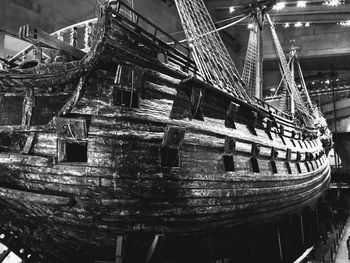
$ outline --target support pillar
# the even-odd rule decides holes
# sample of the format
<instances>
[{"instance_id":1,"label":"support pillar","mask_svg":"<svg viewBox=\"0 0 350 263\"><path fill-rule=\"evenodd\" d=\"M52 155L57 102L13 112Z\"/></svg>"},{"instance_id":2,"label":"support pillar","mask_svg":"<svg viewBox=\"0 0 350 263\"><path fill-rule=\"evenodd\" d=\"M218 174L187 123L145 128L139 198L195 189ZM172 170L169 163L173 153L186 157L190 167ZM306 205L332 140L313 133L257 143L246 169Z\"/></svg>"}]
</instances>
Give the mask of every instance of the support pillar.
<instances>
[{"instance_id":1,"label":"support pillar","mask_svg":"<svg viewBox=\"0 0 350 263\"><path fill-rule=\"evenodd\" d=\"M0 31L0 58L4 58L5 54L4 52L5 48L5 33L2 31Z\"/></svg>"},{"instance_id":2,"label":"support pillar","mask_svg":"<svg viewBox=\"0 0 350 263\"><path fill-rule=\"evenodd\" d=\"M280 228L278 225L276 229L277 231L277 237L278 241L279 255L280 261L283 262L283 257L282 242L281 237Z\"/></svg>"},{"instance_id":3,"label":"support pillar","mask_svg":"<svg viewBox=\"0 0 350 263\"><path fill-rule=\"evenodd\" d=\"M146 263L150 263L152 260L154 256L155 252L158 249L156 248L161 249L162 242L164 239L164 235L158 234L154 236L154 238L151 246L146 256Z\"/></svg>"},{"instance_id":4,"label":"support pillar","mask_svg":"<svg viewBox=\"0 0 350 263\"><path fill-rule=\"evenodd\" d=\"M302 246L306 245L305 244L304 228L303 221L303 216L301 213L299 216L300 228L301 234L301 238Z\"/></svg>"},{"instance_id":5,"label":"support pillar","mask_svg":"<svg viewBox=\"0 0 350 263\"><path fill-rule=\"evenodd\" d=\"M122 235L120 235L117 237L116 246L115 263L122 263L123 261L123 244L124 236Z\"/></svg>"},{"instance_id":6,"label":"support pillar","mask_svg":"<svg viewBox=\"0 0 350 263\"><path fill-rule=\"evenodd\" d=\"M251 249L250 258L250 262L253 263L255 262L256 244L257 234L257 230L258 229L254 228L252 238Z\"/></svg>"}]
</instances>

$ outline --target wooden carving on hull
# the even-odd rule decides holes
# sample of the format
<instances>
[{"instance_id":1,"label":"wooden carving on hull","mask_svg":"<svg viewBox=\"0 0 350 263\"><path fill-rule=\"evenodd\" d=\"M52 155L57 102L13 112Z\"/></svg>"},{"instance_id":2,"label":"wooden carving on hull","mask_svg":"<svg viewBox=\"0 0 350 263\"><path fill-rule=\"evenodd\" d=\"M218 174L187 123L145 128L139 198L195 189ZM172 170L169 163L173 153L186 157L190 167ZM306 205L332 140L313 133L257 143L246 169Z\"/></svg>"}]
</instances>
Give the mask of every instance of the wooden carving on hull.
<instances>
[{"instance_id":1,"label":"wooden carving on hull","mask_svg":"<svg viewBox=\"0 0 350 263\"><path fill-rule=\"evenodd\" d=\"M17 233L23 241L31 245L33 262L73 262L78 258L88 261L106 255L113 256L115 246L124 236L153 235L198 235L204 232L234 231L244 225L259 224L279 217L315 202L328 187L330 172L325 149L320 140L320 130L315 126L296 126L292 117L259 100L249 97L233 63L221 56L223 71L206 76L207 68L202 65L208 59L196 52L195 64L190 48L178 42L120 0L103 4L95 28L96 35L93 45L90 39L92 22L87 22L86 38L89 42L83 48L88 53L78 60L43 64L27 69L11 68L0 71L0 170L0 222L4 231ZM64 47L67 53L70 49L43 33L42 43ZM161 32L173 42L170 46L155 35L156 31ZM147 31L138 23L142 20L147 26ZM177 4L188 4L190 1L176 1ZM19 245L9 245L16 252ZM211 61L210 67L219 67Z\"/></svg>"}]
</instances>

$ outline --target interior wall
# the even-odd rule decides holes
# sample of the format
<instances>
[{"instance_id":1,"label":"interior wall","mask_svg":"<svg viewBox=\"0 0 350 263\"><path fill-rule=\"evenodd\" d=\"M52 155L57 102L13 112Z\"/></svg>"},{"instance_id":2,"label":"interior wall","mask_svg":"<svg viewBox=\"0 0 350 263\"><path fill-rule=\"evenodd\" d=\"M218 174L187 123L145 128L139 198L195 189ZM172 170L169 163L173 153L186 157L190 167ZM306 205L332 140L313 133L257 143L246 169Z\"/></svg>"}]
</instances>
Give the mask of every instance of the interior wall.
<instances>
[{"instance_id":1,"label":"interior wall","mask_svg":"<svg viewBox=\"0 0 350 263\"><path fill-rule=\"evenodd\" d=\"M0 17L0 56L5 58L9 55L12 55L23 49L27 44L16 40L9 35L17 36L19 27L26 24L32 25L49 33L53 32L61 28L89 19L94 18L97 11L98 4L104 0L73 0L75 1L67 0L54 1L42 0L1 0ZM174 5L169 5L161 0L134 0L134 7L138 12L169 33L173 33L181 31L181 24L176 9ZM185 38L181 32L175 35L173 36L179 39ZM4 32L10 33L5 36Z\"/></svg>"},{"instance_id":2,"label":"interior wall","mask_svg":"<svg viewBox=\"0 0 350 263\"><path fill-rule=\"evenodd\" d=\"M65 0L56 1L38 0L18 0L2 1L0 11L0 29L7 31L16 35L19 27L25 24L30 24L50 33L56 30L78 22L86 20L95 17L96 9L98 3L104 0L81 0L77 1ZM135 9L160 27L171 33L179 31L181 27L177 13L174 5L170 6L161 0L134 0Z\"/></svg>"},{"instance_id":3,"label":"interior wall","mask_svg":"<svg viewBox=\"0 0 350 263\"><path fill-rule=\"evenodd\" d=\"M291 46L290 40L295 40L295 46L302 47L298 52L300 57L325 56L338 55L341 53L349 53L350 51L349 41L350 37L350 30L346 27L341 26L337 24L327 24L317 25L313 24L309 27L297 28L293 27L285 29L280 25L276 25L276 31L282 46L285 51L289 50ZM276 57L270 32L266 32L264 35L264 52L265 58L274 58ZM266 31L269 31L266 25Z\"/></svg>"}]
</instances>

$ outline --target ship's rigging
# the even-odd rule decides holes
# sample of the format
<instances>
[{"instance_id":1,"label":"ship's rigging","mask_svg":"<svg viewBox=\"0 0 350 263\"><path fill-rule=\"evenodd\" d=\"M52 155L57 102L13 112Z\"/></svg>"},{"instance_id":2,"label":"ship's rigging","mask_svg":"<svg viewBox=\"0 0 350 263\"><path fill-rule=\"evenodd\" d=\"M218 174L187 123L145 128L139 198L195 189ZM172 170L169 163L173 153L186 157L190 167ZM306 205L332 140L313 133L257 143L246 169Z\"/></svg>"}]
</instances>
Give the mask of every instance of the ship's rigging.
<instances>
[{"instance_id":1,"label":"ship's rigging","mask_svg":"<svg viewBox=\"0 0 350 263\"><path fill-rule=\"evenodd\" d=\"M254 17L251 25L248 43L245 61L243 69L242 78L246 85L246 89L249 95L253 97L257 95L256 92L257 86L256 79L260 74L258 67L260 55L259 35L260 33L259 25L255 21L256 18Z\"/></svg>"},{"instance_id":2,"label":"ship's rigging","mask_svg":"<svg viewBox=\"0 0 350 263\"><path fill-rule=\"evenodd\" d=\"M237 69L216 29L211 17L203 1L201 0L175 0L176 5L179 13L185 34L193 51L193 57L201 74L210 82L219 89L245 101L252 102L244 87L244 83L239 74ZM210 34L207 32L213 32Z\"/></svg>"},{"instance_id":3,"label":"ship's rigging","mask_svg":"<svg viewBox=\"0 0 350 263\"><path fill-rule=\"evenodd\" d=\"M274 46L277 55L280 63L280 67L281 73L284 78L284 82L288 92L293 99L296 107L298 111L306 115L310 115L312 110L311 103L309 100L305 101L302 97L300 93L293 77L285 55L279 40L272 21L269 15L266 13L266 17L270 26L271 33ZM307 94L307 90L305 88L304 93Z\"/></svg>"},{"instance_id":4,"label":"ship's rigging","mask_svg":"<svg viewBox=\"0 0 350 263\"><path fill-rule=\"evenodd\" d=\"M303 115L308 116L312 116L313 112L313 107L307 92L306 88L301 89L305 96L302 96L297 86L293 77L270 16L265 11L266 7L258 3L254 9L254 5L250 5L250 12L253 11L255 17L249 39L246 57L242 76L238 73L237 69L228 52L212 20L203 0L175 0L176 5L179 13L185 34L193 53L192 54L200 73L212 84L219 89L245 101L252 103L256 94L257 79L259 79L260 70L257 65L261 62L259 58L261 57L259 34L262 26L256 17L260 16L268 21L276 53L280 63L280 70L283 77L283 86L285 87L282 92L288 93L293 99L297 110ZM281 107L286 108L284 104Z\"/></svg>"}]
</instances>

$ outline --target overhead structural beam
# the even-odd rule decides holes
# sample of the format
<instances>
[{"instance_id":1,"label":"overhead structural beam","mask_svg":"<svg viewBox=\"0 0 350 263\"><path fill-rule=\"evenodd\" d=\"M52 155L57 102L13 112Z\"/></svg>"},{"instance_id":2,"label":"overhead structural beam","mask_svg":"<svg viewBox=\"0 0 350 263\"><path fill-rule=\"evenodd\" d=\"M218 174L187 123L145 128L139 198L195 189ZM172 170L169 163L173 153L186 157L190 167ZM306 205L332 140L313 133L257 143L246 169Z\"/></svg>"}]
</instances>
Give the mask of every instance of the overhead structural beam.
<instances>
[{"instance_id":1,"label":"overhead structural beam","mask_svg":"<svg viewBox=\"0 0 350 263\"><path fill-rule=\"evenodd\" d=\"M207 9L213 9L217 10L222 9L228 9L231 7L239 7L243 5L247 5L247 1L245 0L217 0L213 1L209 1L207 4ZM314 7L321 6L324 8L329 8L326 6L322 5L324 2L324 0L313 0L312 2L308 3L307 7ZM292 6L287 7L289 8L294 8L293 5L297 5L298 1L288 1L287 4ZM332 7L332 9L335 9L339 7L337 7ZM272 3L276 1L271 0L271 4ZM344 3L343 5L340 6L344 6Z\"/></svg>"},{"instance_id":2,"label":"overhead structural beam","mask_svg":"<svg viewBox=\"0 0 350 263\"><path fill-rule=\"evenodd\" d=\"M288 7L277 11L272 9L268 12L273 15L275 24L281 21L303 21L308 20L308 22L328 21L334 21L338 22L344 20L348 20L350 12L350 4L345 4L340 6L331 8L323 5L311 5L304 8L300 8L293 6ZM220 19L230 18L236 15L240 12L238 8L240 6L235 6L231 4L220 6L217 1L213 1L208 3L208 8L211 13L215 13L217 17L220 17ZM234 12L230 12L231 7L238 9Z\"/></svg>"}]
</instances>

